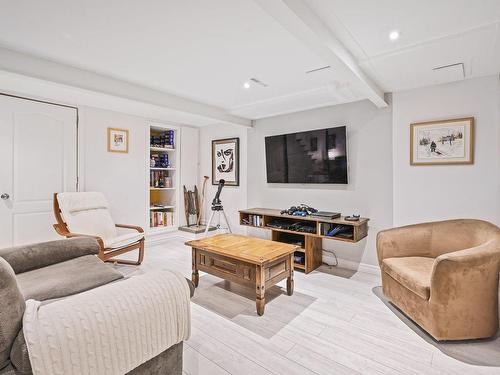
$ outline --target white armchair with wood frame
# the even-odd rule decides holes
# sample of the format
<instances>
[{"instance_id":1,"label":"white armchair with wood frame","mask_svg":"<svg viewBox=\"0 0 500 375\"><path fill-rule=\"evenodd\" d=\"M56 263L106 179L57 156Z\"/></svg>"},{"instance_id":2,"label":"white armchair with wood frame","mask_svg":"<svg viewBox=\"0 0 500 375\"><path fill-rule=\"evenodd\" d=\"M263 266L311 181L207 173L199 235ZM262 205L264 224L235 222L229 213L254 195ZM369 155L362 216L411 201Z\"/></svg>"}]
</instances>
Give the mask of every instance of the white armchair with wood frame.
<instances>
[{"instance_id":1,"label":"white armchair with wood frame","mask_svg":"<svg viewBox=\"0 0 500 375\"><path fill-rule=\"evenodd\" d=\"M144 229L138 226L118 224L114 223L109 211L109 203L101 192L67 192L54 194L54 212L57 223L54 227L57 233L67 238L80 237L94 237L100 245L99 258L104 261L114 262L124 264L141 265L144 255ZM113 258L133 250L138 250L138 261L122 260Z\"/></svg>"}]
</instances>

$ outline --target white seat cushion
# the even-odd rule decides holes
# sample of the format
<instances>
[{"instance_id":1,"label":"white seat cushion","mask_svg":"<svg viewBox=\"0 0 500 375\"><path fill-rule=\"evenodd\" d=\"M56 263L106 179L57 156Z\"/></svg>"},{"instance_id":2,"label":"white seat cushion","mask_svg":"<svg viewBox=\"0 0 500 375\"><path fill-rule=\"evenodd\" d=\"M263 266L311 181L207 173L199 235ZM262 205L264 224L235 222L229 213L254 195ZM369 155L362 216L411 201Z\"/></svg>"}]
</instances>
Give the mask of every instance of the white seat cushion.
<instances>
[{"instance_id":1,"label":"white seat cushion","mask_svg":"<svg viewBox=\"0 0 500 375\"><path fill-rule=\"evenodd\" d=\"M122 248L123 247L127 246L144 238L144 233L139 233L135 231L132 233L127 233L108 240L105 240L104 243L105 248L114 249Z\"/></svg>"},{"instance_id":2,"label":"white seat cushion","mask_svg":"<svg viewBox=\"0 0 500 375\"><path fill-rule=\"evenodd\" d=\"M108 209L109 205L103 194L98 192L67 192L65 193L58 193L57 197L62 216L67 225L70 232L74 233L98 236L102 238L105 242L111 241L117 237L117 231Z\"/></svg>"}]
</instances>

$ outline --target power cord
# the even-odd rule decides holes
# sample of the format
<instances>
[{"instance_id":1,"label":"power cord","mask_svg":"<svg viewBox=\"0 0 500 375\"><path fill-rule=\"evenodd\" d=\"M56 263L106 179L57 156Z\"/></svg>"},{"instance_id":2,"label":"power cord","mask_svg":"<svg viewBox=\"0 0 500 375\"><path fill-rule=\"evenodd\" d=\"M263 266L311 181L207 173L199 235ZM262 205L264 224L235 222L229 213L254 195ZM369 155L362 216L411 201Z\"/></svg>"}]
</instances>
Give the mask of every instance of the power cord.
<instances>
[{"instance_id":1,"label":"power cord","mask_svg":"<svg viewBox=\"0 0 500 375\"><path fill-rule=\"evenodd\" d=\"M322 251L332 254L335 259L335 264L329 264L325 262L322 262L322 264L327 266L331 268L338 266L338 259L334 251L332 250L322 249Z\"/></svg>"}]
</instances>

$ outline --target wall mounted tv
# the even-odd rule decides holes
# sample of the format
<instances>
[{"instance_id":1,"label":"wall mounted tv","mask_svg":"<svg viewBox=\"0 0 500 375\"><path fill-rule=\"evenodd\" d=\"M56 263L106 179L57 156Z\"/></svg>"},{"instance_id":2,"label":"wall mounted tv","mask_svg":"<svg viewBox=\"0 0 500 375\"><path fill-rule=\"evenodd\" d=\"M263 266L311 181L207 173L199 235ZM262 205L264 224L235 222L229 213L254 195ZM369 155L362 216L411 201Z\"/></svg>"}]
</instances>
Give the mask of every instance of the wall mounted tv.
<instances>
[{"instance_id":1,"label":"wall mounted tv","mask_svg":"<svg viewBox=\"0 0 500 375\"><path fill-rule=\"evenodd\" d=\"M346 126L295 133L265 137L267 183L285 183L348 184Z\"/></svg>"}]
</instances>

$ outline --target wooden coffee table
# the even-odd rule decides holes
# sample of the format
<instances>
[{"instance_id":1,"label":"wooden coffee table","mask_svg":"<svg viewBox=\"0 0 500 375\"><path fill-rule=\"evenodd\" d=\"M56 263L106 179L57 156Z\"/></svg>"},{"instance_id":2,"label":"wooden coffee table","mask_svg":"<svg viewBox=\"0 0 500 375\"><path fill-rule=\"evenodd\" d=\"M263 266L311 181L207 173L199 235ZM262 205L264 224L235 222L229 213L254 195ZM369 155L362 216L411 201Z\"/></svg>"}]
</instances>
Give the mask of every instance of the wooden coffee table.
<instances>
[{"instance_id":1,"label":"wooden coffee table","mask_svg":"<svg viewBox=\"0 0 500 375\"><path fill-rule=\"evenodd\" d=\"M231 234L222 234L197 240L187 241L186 245L192 247L192 280L195 286L198 287L200 270L226 280L256 288L256 307L258 315L263 315L265 306L265 295L266 289L287 278L287 295L293 295L293 255L298 246L246 236Z\"/></svg>"}]
</instances>

